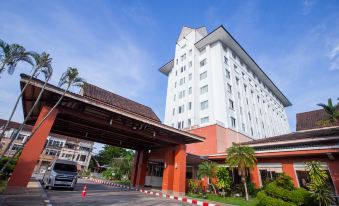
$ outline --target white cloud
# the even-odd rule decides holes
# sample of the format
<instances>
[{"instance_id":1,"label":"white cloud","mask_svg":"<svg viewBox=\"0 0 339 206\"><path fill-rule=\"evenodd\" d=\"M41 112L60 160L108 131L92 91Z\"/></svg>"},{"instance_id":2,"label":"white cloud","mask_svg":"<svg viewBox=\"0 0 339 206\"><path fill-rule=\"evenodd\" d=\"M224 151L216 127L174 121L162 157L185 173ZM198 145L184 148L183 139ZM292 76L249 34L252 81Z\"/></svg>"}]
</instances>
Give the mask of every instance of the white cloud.
<instances>
[{"instance_id":1,"label":"white cloud","mask_svg":"<svg viewBox=\"0 0 339 206\"><path fill-rule=\"evenodd\" d=\"M317 2L316 0L304 0L303 2L302 13L303 15L307 15L311 13L314 7Z\"/></svg>"},{"instance_id":2,"label":"white cloud","mask_svg":"<svg viewBox=\"0 0 339 206\"><path fill-rule=\"evenodd\" d=\"M329 56L330 64L330 68L328 69L333 70L339 70L339 43L330 51Z\"/></svg>"}]
</instances>

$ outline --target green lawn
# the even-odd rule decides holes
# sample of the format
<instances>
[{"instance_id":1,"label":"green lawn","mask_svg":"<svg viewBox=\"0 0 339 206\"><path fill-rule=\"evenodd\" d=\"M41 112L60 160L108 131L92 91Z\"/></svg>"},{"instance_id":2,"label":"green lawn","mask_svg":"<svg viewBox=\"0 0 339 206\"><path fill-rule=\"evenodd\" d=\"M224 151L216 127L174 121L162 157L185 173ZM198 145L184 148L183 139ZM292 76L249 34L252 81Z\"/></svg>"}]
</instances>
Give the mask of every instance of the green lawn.
<instances>
[{"instance_id":1,"label":"green lawn","mask_svg":"<svg viewBox=\"0 0 339 206\"><path fill-rule=\"evenodd\" d=\"M227 197L223 198L219 196L211 194L209 194L208 193L207 198L202 198L202 196L200 195L191 194L186 196L190 197L195 198L203 200L207 200L217 202L223 203L230 204L238 206L255 206L258 204L258 200L255 198L253 198L248 201L247 202L244 198L236 197Z\"/></svg>"}]
</instances>

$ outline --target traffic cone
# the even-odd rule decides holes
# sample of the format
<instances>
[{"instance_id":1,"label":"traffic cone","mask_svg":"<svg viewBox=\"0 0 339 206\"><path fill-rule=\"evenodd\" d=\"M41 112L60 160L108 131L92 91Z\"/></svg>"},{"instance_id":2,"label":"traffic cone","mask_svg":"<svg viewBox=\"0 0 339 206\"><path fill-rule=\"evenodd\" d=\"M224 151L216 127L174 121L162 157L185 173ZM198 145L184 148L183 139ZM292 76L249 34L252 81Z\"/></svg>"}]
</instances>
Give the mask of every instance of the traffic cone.
<instances>
[{"instance_id":1,"label":"traffic cone","mask_svg":"<svg viewBox=\"0 0 339 206\"><path fill-rule=\"evenodd\" d=\"M85 185L82 192L82 198L85 198L86 196L86 194L87 186Z\"/></svg>"}]
</instances>

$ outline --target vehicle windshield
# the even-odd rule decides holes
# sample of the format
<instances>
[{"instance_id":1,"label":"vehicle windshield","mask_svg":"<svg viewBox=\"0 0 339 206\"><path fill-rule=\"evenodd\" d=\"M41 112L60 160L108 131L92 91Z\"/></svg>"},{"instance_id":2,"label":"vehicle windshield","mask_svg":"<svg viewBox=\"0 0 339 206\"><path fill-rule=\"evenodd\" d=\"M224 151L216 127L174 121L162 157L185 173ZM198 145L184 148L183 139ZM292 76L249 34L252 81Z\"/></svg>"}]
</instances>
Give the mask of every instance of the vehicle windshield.
<instances>
[{"instance_id":1,"label":"vehicle windshield","mask_svg":"<svg viewBox=\"0 0 339 206\"><path fill-rule=\"evenodd\" d=\"M70 172L77 172L77 169L75 165L68 164L56 163L54 166L53 170L65 171Z\"/></svg>"}]
</instances>

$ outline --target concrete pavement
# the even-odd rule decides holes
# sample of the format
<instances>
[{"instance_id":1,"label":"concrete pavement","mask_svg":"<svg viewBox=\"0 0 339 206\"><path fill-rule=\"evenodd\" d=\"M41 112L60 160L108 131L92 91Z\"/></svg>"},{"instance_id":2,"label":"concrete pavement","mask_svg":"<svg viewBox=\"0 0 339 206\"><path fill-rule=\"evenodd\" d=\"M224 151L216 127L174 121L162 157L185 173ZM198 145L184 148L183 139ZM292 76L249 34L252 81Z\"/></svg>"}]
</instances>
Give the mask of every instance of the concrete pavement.
<instances>
[{"instance_id":1,"label":"concrete pavement","mask_svg":"<svg viewBox=\"0 0 339 206\"><path fill-rule=\"evenodd\" d=\"M47 190L48 196L53 206L69 206L92 205L98 206L123 205L121 206L134 205L147 206L151 205L154 206L158 205L177 206L182 205L187 206L191 204L179 202L175 200L164 199L154 196L146 195L137 191L132 191L126 190L116 187L109 186L92 182L87 180L79 180L77 185L74 191L64 190L66 189L61 189ZM84 185L87 185L87 194L85 198L81 198L81 193Z\"/></svg>"}]
</instances>

